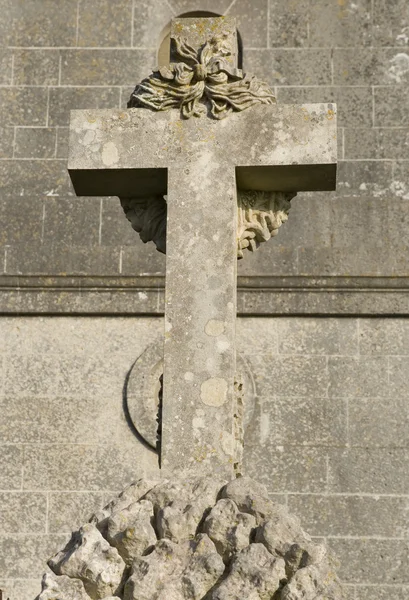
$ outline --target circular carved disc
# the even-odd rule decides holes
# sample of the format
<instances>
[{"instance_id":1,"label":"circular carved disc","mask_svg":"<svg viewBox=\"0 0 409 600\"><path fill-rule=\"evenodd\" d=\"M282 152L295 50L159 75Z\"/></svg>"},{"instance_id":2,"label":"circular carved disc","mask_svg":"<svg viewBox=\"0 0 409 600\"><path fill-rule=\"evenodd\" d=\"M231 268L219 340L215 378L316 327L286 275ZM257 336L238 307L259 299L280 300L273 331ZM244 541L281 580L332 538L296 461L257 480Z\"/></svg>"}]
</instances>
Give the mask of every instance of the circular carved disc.
<instances>
[{"instance_id":1,"label":"circular carved disc","mask_svg":"<svg viewBox=\"0 0 409 600\"><path fill-rule=\"evenodd\" d=\"M156 449L157 439L159 403L159 392L161 387L160 378L163 373L163 341L159 341L150 345L136 360L130 372L126 389L126 402L129 415L134 426L140 435L152 448ZM237 355L237 369L243 378L245 394L244 429L250 421L254 410L256 392L255 385L249 366L242 356Z\"/></svg>"}]
</instances>

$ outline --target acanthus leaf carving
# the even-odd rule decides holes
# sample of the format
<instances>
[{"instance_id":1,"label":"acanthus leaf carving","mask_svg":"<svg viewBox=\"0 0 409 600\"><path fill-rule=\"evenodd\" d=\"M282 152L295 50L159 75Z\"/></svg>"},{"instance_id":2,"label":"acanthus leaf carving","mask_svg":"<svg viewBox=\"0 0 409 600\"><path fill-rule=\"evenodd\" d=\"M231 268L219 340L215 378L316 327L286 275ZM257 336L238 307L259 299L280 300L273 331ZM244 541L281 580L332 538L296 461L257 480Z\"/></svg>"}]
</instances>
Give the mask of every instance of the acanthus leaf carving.
<instances>
[{"instance_id":1,"label":"acanthus leaf carving","mask_svg":"<svg viewBox=\"0 0 409 600\"><path fill-rule=\"evenodd\" d=\"M276 235L282 224L287 221L292 199L297 194L294 192L279 192L248 190L248 191L238 191L238 258L243 258L243 251L246 249L253 252L260 246L260 243L265 242Z\"/></svg>"},{"instance_id":2,"label":"acanthus leaf carving","mask_svg":"<svg viewBox=\"0 0 409 600\"><path fill-rule=\"evenodd\" d=\"M183 37L175 36L172 40L176 47L176 53L180 61L156 69L152 74L137 85L128 103L128 108L139 107L146 107L156 111L163 111L171 109L180 109L182 117L187 119L193 116L200 117L208 111L213 118L221 120L232 113L242 111L256 104L272 104L276 102L274 94L266 83L243 74L242 70L232 67L226 58L233 53L227 41L226 35L220 34L213 37L197 50L191 47Z\"/></svg>"},{"instance_id":3,"label":"acanthus leaf carving","mask_svg":"<svg viewBox=\"0 0 409 600\"><path fill-rule=\"evenodd\" d=\"M242 259L244 250L255 251L261 244L277 234L280 227L288 218L288 214L291 205L290 201L297 194L293 192L270 192L251 190L237 190L238 206L237 257ZM147 198L119 198L127 218L131 223L133 229L139 233L141 240L145 243L153 241L160 252L166 254L166 231L167 209L166 198L161 195L157 195Z\"/></svg>"}]
</instances>

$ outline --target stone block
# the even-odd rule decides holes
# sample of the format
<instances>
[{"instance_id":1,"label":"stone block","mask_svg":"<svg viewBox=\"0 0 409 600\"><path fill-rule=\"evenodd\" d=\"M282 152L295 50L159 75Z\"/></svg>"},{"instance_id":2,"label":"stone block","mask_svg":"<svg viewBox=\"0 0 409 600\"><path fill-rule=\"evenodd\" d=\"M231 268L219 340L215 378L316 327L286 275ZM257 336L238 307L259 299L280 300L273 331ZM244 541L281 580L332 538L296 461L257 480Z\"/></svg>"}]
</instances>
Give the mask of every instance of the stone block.
<instances>
[{"instance_id":1,"label":"stone block","mask_svg":"<svg viewBox=\"0 0 409 600\"><path fill-rule=\"evenodd\" d=\"M409 9L406 0L396 0L392 3L387 0L374 0L373 21L373 36L375 45L399 47L407 47L409 43L409 33L408 29L409 15Z\"/></svg>"},{"instance_id":2,"label":"stone block","mask_svg":"<svg viewBox=\"0 0 409 600\"><path fill-rule=\"evenodd\" d=\"M160 9L158 10L158 0L139 0L135 6L133 22L133 46L140 48L158 48L165 36L164 25L169 23L174 15L168 3L164 0L160 0ZM178 11L174 14L181 14L186 11ZM132 90L129 91L129 96Z\"/></svg>"},{"instance_id":3,"label":"stone block","mask_svg":"<svg viewBox=\"0 0 409 600\"><path fill-rule=\"evenodd\" d=\"M23 85L30 85L45 86L58 85L59 80L60 58L60 50L54 49L13 49L13 83L18 86Z\"/></svg>"},{"instance_id":4,"label":"stone block","mask_svg":"<svg viewBox=\"0 0 409 600\"><path fill-rule=\"evenodd\" d=\"M347 128L344 133L345 139L345 159L400 159L408 154L409 142L409 128L384 128L368 129L360 128L352 129Z\"/></svg>"},{"instance_id":5,"label":"stone block","mask_svg":"<svg viewBox=\"0 0 409 600\"><path fill-rule=\"evenodd\" d=\"M309 17L309 45L313 47L351 47L358 48L364 46L370 46L372 43L372 25L371 0L359 0L356 2L335 2L332 0L326 0L319 2L310 2Z\"/></svg>"},{"instance_id":6,"label":"stone block","mask_svg":"<svg viewBox=\"0 0 409 600\"><path fill-rule=\"evenodd\" d=\"M174 0L171 6L172 6L176 15L181 15L185 13L193 12L198 11L204 11L213 13L217 15L223 15L229 7L231 3L229 0Z\"/></svg>"},{"instance_id":7,"label":"stone block","mask_svg":"<svg viewBox=\"0 0 409 600\"><path fill-rule=\"evenodd\" d=\"M155 66L157 61L154 51L150 50L132 49L79 49L77 50L67 50L62 52L61 84L72 86L116 86L135 85L150 74ZM93 94L97 100L98 90L92 90Z\"/></svg>"},{"instance_id":8,"label":"stone block","mask_svg":"<svg viewBox=\"0 0 409 600\"><path fill-rule=\"evenodd\" d=\"M338 194L346 196L353 195L370 195L377 196L386 194L390 194L390 188L392 181L393 166L391 161L342 161L338 163Z\"/></svg>"},{"instance_id":9,"label":"stone block","mask_svg":"<svg viewBox=\"0 0 409 600\"><path fill-rule=\"evenodd\" d=\"M409 448L409 408L407 398L407 383L403 382L402 389L403 396L393 395L387 402L382 398L354 398L349 404L349 439L351 446L360 447L358 446L373 447L392 448L396 447ZM396 374L392 366L391 378L396 380ZM391 388L395 388L392 383Z\"/></svg>"},{"instance_id":10,"label":"stone block","mask_svg":"<svg viewBox=\"0 0 409 600\"><path fill-rule=\"evenodd\" d=\"M281 48L283 49L260 49L254 50L250 49L246 51L245 60L246 71L255 75L273 86L278 85L292 85L309 86L307 85L323 86L331 84L331 70L330 51L328 50Z\"/></svg>"},{"instance_id":11,"label":"stone block","mask_svg":"<svg viewBox=\"0 0 409 600\"><path fill-rule=\"evenodd\" d=\"M59 244L66 244L67 247L79 247L96 246L99 242L99 234L101 202L101 198L88 198L84 197L76 198L59 198L50 198L45 201L44 228L44 232L43 239L46 244L52 244L53 240L58 240Z\"/></svg>"},{"instance_id":12,"label":"stone block","mask_svg":"<svg viewBox=\"0 0 409 600\"><path fill-rule=\"evenodd\" d=\"M269 39L269 47L288 47L292 48L297 47L308 46L308 24L309 0L301 0L289 2L285 0L270 0Z\"/></svg>"},{"instance_id":13,"label":"stone block","mask_svg":"<svg viewBox=\"0 0 409 600\"><path fill-rule=\"evenodd\" d=\"M339 85L403 85L409 83L409 53L401 49L367 48L363 49L351 48L334 49L334 84Z\"/></svg>"},{"instance_id":14,"label":"stone block","mask_svg":"<svg viewBox=\"0 0 409 600\"><path fill-rule=\"evenodd\" d=\"M70 533L80 527L83 523L88 521L92 514L100 510L103 505L103 498L102 494L87 492L80 493L76 492L51 492L49 496L48 531L51 533Z\"/></svg>"},{"instance_id":15,"label":"stone block","mask_svg":"<svg viewBox=\"0 0 409 600\"><path fill-rule=\"evenodd\" d=\"M403 211L406 213L403 219L403 223L407 224L407 210L404 209L407 207L407 201L409 198L409 161L399 161L394 164L392 190L398 197L402 199L402 203L399 203L399 208L403 208ZM402 221L395 221L395 223L400 224Z\"/></svg>"},{"instance_id":16,"label":"stone block","mask_svg":"<svg viewBox=\"0 0 409 600\"><path fill-rule=\"evenodd\" d=\"M336 102L337 106L337 117L338 127L372 127L373 123L372 110L372 88L363 86L361 87L333 86L303 87L283 87L277 86L277 102L285 104L317 102L315 101Z\"/></svg>"},{"instance_id":17,"label":"stone block","mask_svg":"<svg viewBox=\"0 0 409 600\"><path fill-rule=\"evenodd\" d=\"M101 244L111 246L119 245L124 246L136 246L135 251L138 254L142 253L141 260L145 257L146 253L150 254L150 248L153 244L146 245L142 243L139 236L132 228L131 223L127 220L124 212L117 197L103 197L102 202L101 227Z\"/></svg>"},{"instance_id":18,"label":"stone block","mask_svg":"<svg viewBox=\"0 0 409 600\"><path fill-rule=\"evenodd\" d=\"M0 48L0 85L11 85L12 69L12 54L10 50L6 48Z\"/></svg>"},{"instance_id":19,"label":"stone block","mask_svg":"<svg viewBox=\"0 0 409 600\"><path fill-rule=\"evenodd\" d=\"M90 443L103 444L106 439L106 431L111 430L111 438L120 441L121 430L126 427L120 401L121 386L119 381L116 394L111 396L100 394L90 397L85 388L81 396L75 388L76 398L69 388L66 396L58 395L51 397L43 397L36 394L37 388L33 385L34 391L31 395L15 397L9 396L0 399L0 406L3 417L0 426L0 440L5 443L81 443L85 439ZM53 389L62 385L61 381L53 382L49 381L48 389ZM51 370L49 377L56 376ZM128 365L133 360L129 356Z\"/></svg>"},{"instance_id":20,"label":"stone block","mask_svg":"<svg viewBox=\"0 0 409 600\"><path fill-rule=\"evenodd\" d=\"M409 580L408 557L408 541L400 539L395 540L366 538L362 539L329 539L329 545L341 562L341 566L338 572L341 580L350 583L360 583L367 584L369 580L371 583L383 585L388 584L408 584ZM361 600L360 592L358 587L358 598Z\"/></svg>"},{"instance_id":21,"label":"stone block","mask_svg":"<svg viewBox=\"0 0 409 600\"><path fill-rule=\"evenodd\" d=\"M47 501L45 493L9 492L0 492L0 524L3 535L28 533L33 534L46 533L46 521Z\"/></svg>"},{"instance_id":22,"label":"stone block","mask_svg":"<svg viewBox=\"0 0 409 600\"><path fill-rule=\"evenodd\" d=\"M386 450L382 448L352 448L343 450L329 450L329 493L374 494L408 494L409 488L409 483L407 475L409 467L409 449L390 448Z\"/></svg>"},{"instance_id":23,"label":"stone block","mask_svg":"<svg viewBox=\"0 0 409 600\"><path fill-rule=\"evenodd\" d=\"M325 397L327 392L328 382L328 376L326 368L326 360L324 357L306 356L277 356L271 363L267 363L264 355L250 355L249 358L254 378L259 395L267 397L273 395L291 397L289 396L302 397L311 395Z\"/></svg>"},{"instance_id":24,"label":"stone block","mask_svg":"<svg viewBox=\"0 0 409 600\"><path fill-rule=\"evenodd\" d=\"M13 0L2 0L1 4L0 29L0 38L6 46L71 46L76 44L76 16L77 0L24 0L24 11L21 5Z\"/></svg>"},{"instance_id":25,"label":"stone block","mask_svg":"<svg viewBox=\"0 0 409 600\"><path fill-rule=\"evenodd\" d=\"M239 318L236 323L236 341L238 351L245 357L251 354L258 354L270 359L277 354L277 345L278 341L277 330L277 320L266 318Z\"/></svg>"},{"instance_id":26,"label":"stone block","mask_svg":"<svg viewBox=\"0 0 409 600\"><path fill-rule=\"evenodd\" d=\"M64 444L47 444L26 446L24 470L24 488L28 490L41 488L53 491L65 490L76 491L96 491L121 489L135 480L145 476L159 476L157 454L136 444L131 432L127 435L124 430L123 443L119 445L106 444L102 446L84 444L80 445Z\"/></svg>"},{"instance_id":27,"label":"stone block","mask_svg":"<svg viewBox=\"0 0 409 600\"><path fill-rule=\"evenodd\" d=\"M390 600L392 594L394 600L406 600L409 593L409 587L405 586L391 584L387 586L379 585L360 585L357 589L357 594L356 598L359 600Z\"/></svg>"},{"instance_id":28,"label":"stone block","mask_svg":"<svg viewBox=\"0 0 409 600\"><path fill-rule=\"evenodd\" d=\"M391 216L391 208L390 193L380 196L371 197L367 192L363 196L363 191L359 190L359 196L340 196L338 201L328 203L327 207L331 213L331 246L335 249L348 249L353 255L359 266L367 271L380 269L381 273L387 267L379 261L385 254L371 257L370 252L373 247L381 247L383 252L388 254L390 249L396 250L395 245L397 241L389 234L389 230L385 227L385 223L389 223ZM362 244L363 227L365 227L365 245ZM354 213L354 219L349 218ZM364 264L360 255L364 257Z\"/></svg>"},{"instance_id":29,"label":"stone block","mask_svg":"<svg viewBox=\"0 0 409 600\"><path fill-rule=\"evenodd\" d=\"M409 371L407 367L407 357L403 356L390 356L389 361L390 392L391 397L407 397L409 386Z\"/></svg>"},{"instance_id":30,"label":"stone block","mask_svg":"<svg viewBox=\"0 0 409 600\"><path fill-rule=\"evenodd\" d=\"M405 535L407 524L407 502L406 498L358 496L341 495L337 496L301 495L288 495L288 509L299 517L303 527L311 536L328 537L372 537L399 538Z\"/></svg>"},{"instance_id":31,"label":"stone block","mask_svg":"<svg viewBox=\"0 0 409 600\"><path fill-rule=\"evenodd\" d=\"M22 486L23 452L23 446L3 444L2 439L0 442L1 443L0 447L2 460L2 468L0 472L0 489L7 491L10 490L19 490Z\"/></svg>"},{"instance_id":32,"label":"stone block","mask_svg":"<svg viewBox=\"0 0 409 600\"><path fill-rule=\"evenodd\" d=\"M56 551L60 547L67 541L67 535L35 535L26 534L18 536L6 535L0 535L0 577L4 579L32 579L36 578L40 581L46 562Z\"/></svg>"},{"instance_id":33,"label":"stone block","mask_svg":"<svg viewBox=\"0 0 409 600\"><path fill-rule=\"evenodd\" d=\"M342 356L340 357L330 356L328 360L329 386L328 392L331 397L379 397L384 398L389 396L388 375L388 364L384 357L372 357L366 356L348 357Z\"/></svg>"},{"instance_id":34,"label":"stone block","mask_svg":"<svg viewBox=\"0 0 409 600\"><path fill-rule=\"evenodd\" d=\"M0 587L3 591L3 595L6 599L10 598L10 600L25 600L37 597L41 590L41 581L40 577L33 579L7 580L1 583Z\"/></svg>"},{"instance_id":35,"label":"stone block","mask_svg":"<svg viewBox=\"0 0 409 600\"><path fill-rule=\"evenodd\" d=\"M386 276L406 276L405 265L393 256L393 248L379 244L373 244L363 247L357 239L354 246L350 247L346 245L342 248L335 247L309 248L299 248L299 274L305 276L341 276L352 277L367 276L371 277ZM384 314L385 306L380 302L379 309ZM387 306L391 307L389 299ZM387 310L388 315L392 310ZM348 310L345 314L351 314Z\"/></svg>"},{"instance_id":36,"label":"stone block","mask_svg":"<svg viewBox=\"0 0 409 600\"><path fill-rule=\"evenodd\" d=\"M59 360L64 360L67 355L84 355L92 356L95 360L106 361L107 357L117 356L116 368L126 369L129 364L129 358L139 356L151 342L161 338L163 334L163 320L158 318L137 318L137 336L128 318L110 317L105 317L98 319L94 317L82 317L78 319L69 316L56 319L52 318L39 320L28 317L20 318L18 322L12 318L8 319L9 327L13 328L6 338L6 346L8 354L39 354L60 357ZM26 337L30 340L30 344L26 344Z\"/></svg>"},{"instance_id":37,"label":"stone block","mask_svg":"<svg viewBox=\"0 0 409 600\"><path fill-rule=\"evenodd\" d=\"M106 0L80 0L79 4L78 21L78 46L98 47L103 46L114 47L131 45L132 19L132 0L118 0L114 3L107 3Z\"/></svg>"},{"instance_id":38,"label":"stone block","mask_svg":"<svg viewBox=\"0 0 409 600\"><path fill-rule=\"evenodd\" d=\"M409 322L405 319L359 319L359 353L362 355L409 355Z\"/></svg>"},{"instance_id":39,"label":"stone block","mask_svg":"<svg viewBox=\"0 0 409 600\"><path fill-rule=\"evenodd\" d=\"M57 126L68 126L70 117L70 110L74 109L89 108L114 108L119 106L119 88L107 87L102 88L92 87L58 87L50 89L49 116L49 125L54 127Z\"/></svg>"},{"instance_id":40,"label":"stone block","mask_svg":"<svg viewBox=\"0 0 409 600\"><path fill-rule=\"evenodd\" d=\"M297 267L297 249L286 246L282 246L279 242L278 236L277 239L271 240L269 244L262 244L260 248L254 253L247 253L243 260L238 262L238 276L251 276L264 275L271 272L271 265L274 265L274 275L296 275L298 270Z\"/></svg>"},{"instance_id":41,"label":"stone block","mask_svg":"<svg viewBox=\"0 0 409 600\"><path fill-rule=\"evenodd\" d=\"M281 247L294 250L297 246L330 245L333 233L333 227L331 221L331 209L330 195L326 192L320 192L304 193L300 192L296 197L292 199L289 220L280 230L278 236L265 246L270 246L277 245ZM266 269L265 273L271 273L272 269L271 264L266 261L265 265ZM343 136L338 136L340 140ZM253 268L257 265L253 264Z\"/></svg>"},{"instance_id":42,"label":"stone block","mask_svg":"<svg viewBox=\"0 0 409 600\"><path fill-rule=\"evenodd\" d=\"M15 158L52 158L55 156L56 142L56 128L25 128L16 127L15 149L14 154Z\"/></svg>"},{"instance_id":43,"label":"stone block","mask_svg":"<svg viewBox=\"0 0 409 600\"><path fill-rule=\"evenodd\" d=\"M266 485L269 491L275 493L307 492L314 493L322 493L326 488L327 471L326 462L326 450L319 448L305 448L286 446L278 446L268 436L263 445L246 447L244 455L244 467L246 475L253 477L257 477L257 481Z\"/></svg>"},{"instance_id":44,"label":"stone block","mask_svg":"<svg viewBox=\"0 0 409 600\"><path fill-rule=\"evenodd\" d=\"M11 127L4 127L0 126L0 159L5 158L12 158L13 154L14 146L14 127L10 126Z\"/></svg>"},{"instance_id":45,"label":"stone block","mask_svg":"<svg viewBox=\"0 0 409 600\"><path fill-rule=\"evenodd\" d=\"M307 397L288 397L275 395L269 398L262 398L261 419L263 423L263 436L269 435L275 443L287 446L344 446L347 442L347 405L345 400L340 398L323 398L316 395Z\"/></svg>"},{"instance_id":46,"label":"stone block","mask_svg":"<svg viewBox=\"0 0 409 600\"><path fill-rule=\"evenodd\" d=\"M56 158L61 158L68 159L69 145L69 127L59 127L58 125L57 129L56 152Z\"/></svg>"},{"instance_id":47,"label":"stone block","mask_svg":"<svg viewBox=\"0 0 409 600\"><path fill-rule=\"evenodd\" d=\"M43 215L43 200L25 197L14 198L3 198L0 207L0 220L4 225L0 232L0 244L15 245L20 245L25 244L30 240L36 242L40 242L41 238Z\"/></svg>"},{"instance_id":48,"label":"stone block","mask_svg":"<svg viewBox=\"0 0 409 600\"><path fill-rule=\"evenodd\" d=\"M121 274L126 276L139 275L154 275L165 276L165 268L166 260L165 255L158 252L153 243L143 244L138 237L138 239L134 246L125 246L122 250L122 265Z\"/></svg>"},{"instance_id":49,"label":"stone block","mask_svg":"<svg viewBox=\"0 0 409 600\"><path fill-rule=\"evenodd\" d=\"M299 320L288 319L283 318L276 321L276 326L278 338L278 354L285 354L355 355L358 353L358 329L356 319L332 319L310 318Z\"/></svg>"},{"instance_id":50,"label":"stone block","mask_svg":"<svg viewBox=\"0 0 409 600\"><path fill-rule=\"evenodd\" d=\"M21 397L33 396L48 397L55 395L62 397L76 397L91 396L95 394L105 395L116 394L120 398L127 370L132 366L133 350L129 348L126 360L122 354L110 358L111 370L107 371L105 362L99 356L87 357L86 362L83 355L70 352L62 359L52 354L13 356L6 357L6 380L4 390L6 396L15 395ZM46 379L41 375L45 372L49 375ZM115 364L117 369L112 373Z\"/></svg>"},{"instance_id":51,"label":"stone block","mask_svg":"<svg viewBox=\"0 0 409 600\"><path fill-rule=\"evenodd\" d=\"M23 247L10 246L7 252L7 273L14 275L24 274L29 275L82 275L120 275L120 248L93 246L79 246L71 248L69 253L65 244L59 243L44 244L28 243Z\"/></svg>"},{"instance_id":52,"label":"stone block","mask_svg":"<svg viewBox=\"0 0 409 600\"><path fill-rule=\"evenodd\" d=\"M375 121L374 125L377 127L407 127L407 116L409 109L409 97L405 86L386 87L374 87Z\"/></svg>"},{"instance_id":53,"label":"stone block","mask_svg":"<svg viewBox=\"0 0 409 600\"><path fill-rule=\"evenodd\" d=\"M249 48L268 48L268 0L252 0L250 5L247 0L237 0L229 10L228 15L236 18L237 22L237 28L241 37L244 49ZM244 56L244 66L247 70L246 55L247 53L245 49Z\"/></svg>"},{"instance_id":54,"label":"stone block","mask_svg":"<svg viewBox=\"0 0 409 600\"><path fill-rule=\"evenodd\" d=\"M6 160L0 161L0 192L3 199L8 198L17 198L20 203L22 196L28 196L32 199L38 197L57 195L72 195L73 193L66 166L66 161L49 159L44 161L32 160Z\"/></svg>"},{"instance_id":55,"label":"stone block","mask_svg":"<svg viewBox=\"0 0 409 600\"><path fill-rule=\"evenodd\" d=\"M0 89L0 119L3 125L42 126L46 126L47 110L47 92L46 88L36 87L29 88L25 87L4 87Z\"/></svg>"}]
</instances>

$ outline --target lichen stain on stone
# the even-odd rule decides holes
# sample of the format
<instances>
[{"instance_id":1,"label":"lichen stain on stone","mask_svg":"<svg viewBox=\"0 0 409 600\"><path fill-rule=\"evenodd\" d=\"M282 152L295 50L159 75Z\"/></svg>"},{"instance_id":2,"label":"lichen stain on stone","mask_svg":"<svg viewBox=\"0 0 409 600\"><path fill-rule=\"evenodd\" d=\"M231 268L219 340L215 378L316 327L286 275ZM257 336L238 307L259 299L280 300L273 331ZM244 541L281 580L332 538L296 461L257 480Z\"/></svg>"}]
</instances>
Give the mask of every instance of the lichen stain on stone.
<instances>
[{"instance_id":1,"label":"lichen stain on stone","mask_svg":"<svg viewBox=\"0 0 409 600\"><path fill-rule=\"evenodd\" d=\"M234 445L235 445L233 436L230 432L224 431L221 434L221 447L224 453L228 456L233 456L234 452Z\"/></svg>"},{"instance_id":2,"label":"lichen stain on stone","mask_svg":"<svg viewBox=\"0 0 409 600\"><path fill-rule=\"evenodd\" d=\"M211 378L202 383L201 388L201 392L200 396L203 403L208 406L219 407L223 406L227 400L227 383L225 379L219 378Z\"/></svg>"},{"instance_id":3,"label":"lichen stain on stone","mask_svg":"<svg viewBox=\"0 0 409 600\"><path fill-rule=\"evenodd\" d=\"M219 336L220 335L224 332L225 328L225 324L221 321L213 319L210 319L206 324L205 328L205 332L208 336L215 337Z\"/></svg>"},{"instance_id":4,"label":"lichen stain on stone","mask_svg":"<svg viewBox=\"0 0 409 600\"><path fill-rule=\"evenodd\" d=\"M113 142L107 142L104 146L102 152L102 162L107 166L111 166L117 163L119 159L119 155L118 150L116 146Z\"/></svg>"}]
</instances>

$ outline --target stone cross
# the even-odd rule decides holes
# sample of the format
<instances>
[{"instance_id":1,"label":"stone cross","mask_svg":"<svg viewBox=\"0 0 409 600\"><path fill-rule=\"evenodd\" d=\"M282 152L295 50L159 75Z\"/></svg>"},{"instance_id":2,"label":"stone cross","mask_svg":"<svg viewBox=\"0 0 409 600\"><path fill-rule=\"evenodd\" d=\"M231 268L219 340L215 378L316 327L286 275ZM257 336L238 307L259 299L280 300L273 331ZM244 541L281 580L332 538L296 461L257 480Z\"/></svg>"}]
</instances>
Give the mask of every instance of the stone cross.
<instances>
[{"instance_id":1,"label":"stone cross","mask_svg":"<svg viewBox=\"0 0 409 600\"><path fill-rule=\"evenodd\" d=\"M243 81L237 67L237 44L234 18L214 19L176 19L172 24L173 52L185 58L184 66L163 68L154 77L143 81L135 98L136 107L129 110L76 110L71 113L69 170L76 194L87 196L116 196L150 202L167 194L165 333L161 460L164 475L213 474L231 479L233 475L235 438L233 413L234 407L237 238L238 224L237 189L286 192L335 189L336 165L336 126L334 105L276 105L268 101L268 93L253 80ZM193 51L204 47L200 60L195 60Z\"/></svg>"}]
</instances>

